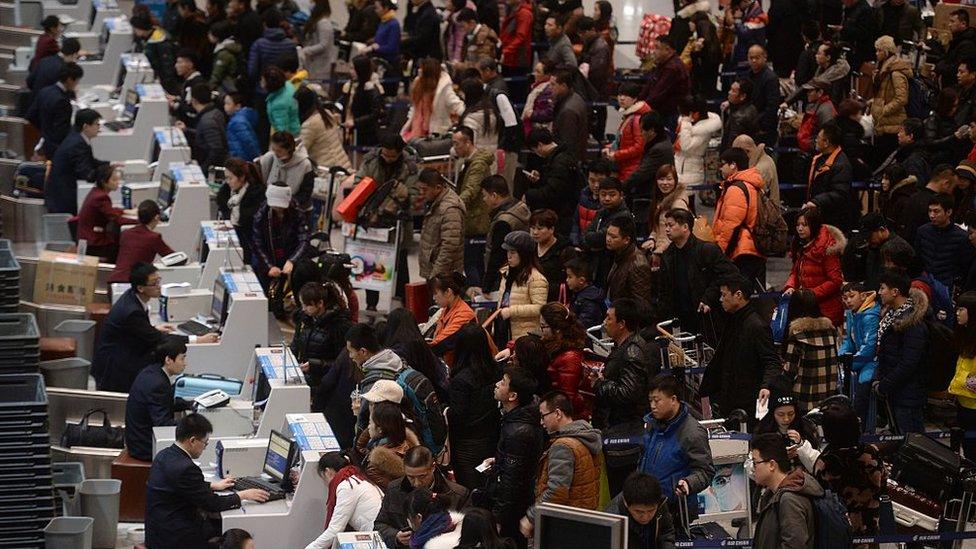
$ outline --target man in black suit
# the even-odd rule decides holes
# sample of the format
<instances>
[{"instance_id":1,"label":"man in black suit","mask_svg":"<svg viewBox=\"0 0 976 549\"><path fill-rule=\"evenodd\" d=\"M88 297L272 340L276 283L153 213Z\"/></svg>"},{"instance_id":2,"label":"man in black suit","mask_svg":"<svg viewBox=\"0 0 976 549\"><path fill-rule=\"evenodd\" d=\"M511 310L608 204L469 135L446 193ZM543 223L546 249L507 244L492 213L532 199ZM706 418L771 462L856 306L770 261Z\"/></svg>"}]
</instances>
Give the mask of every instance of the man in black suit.
<instances>
[{"instance_id":1,"label":"man in black suit","mask_svg":"<svg viewBox=\"0 0 976 549\"><path fill-rule=\"evenodd\" d=\"M96 160L93 155L91 140L99 133L101 116L97 111L90 109L83 109L76 112L73 130L58 147L54 155L48 177L45 184L45 203L48 213L64 213L77 214L77 180L88 180L96 167L107 162Z\"/></svg>"},{"instance_id":2,"label":"man in black suit","mask_svg":"<svg viewBox=\"0 0 976 549\"><path fill-rule=\"evenodd\" d=\"M99 390L105 391L128 392L139 372L154 360L153 352L163 341L172 338L184 343L212 343L217 341L217 335L212 333L202 336L183 336L167 334L172 330L172 326L162 325L155 327L149 322L148 303L150 299L159 297L161 293L161 279L155 267L151 264L137 263L131 270L129 279L131 286L112 307L101 329L93 360L93 373Z\"/></svg>"},{"instance_id":3,"label":"man in black suit","mask_svg":"<svg viewBox=\"0 0 976 549\"><path fill-rule=\"evenodd\" d=\"M214 524L204 516L203 512L214 513L239 508L243 500L266 502L270 494L260 489L249 489L226 495L218 495L213 492L232 488L234 481L232 477L209 483L205 481L202 471L193 461L201 456L209 441L212 425L206 418L198 414L190 414L182 419L176 427L176 443L160 451L153 460L146 489L145 543L151 549L175 548L186 549L206 549L210 538L220 533L219 524Z\"/></svg>"},{"instance_id":4,"label":"man in black suit","mask_svg":"<svg viewBox=\"0 0 976 549\"><path fill-rule=\"evenodd\" d=\"M69 134L71 129L72 101L75 96L75 91L84 73L83 69L76 63L70 62L62 65L57 83L49 85L40 90L27 114L28 120L41 131L43 142L39 151L48 159L53 158L56 150Z\"/></svg>"},{"instance_id":5,"label":"man in black suit","mask_svg":"<svg viewBox=\"0 0 976 549\"><path fill-rule=\"evenodd\" d=\"M148 462L152 459L152 449L153 427L162 426L175 426L174 412L190 410L190 403L182 398L174 398L174 390L168 378L180 375L186 368L186 345L172 337L160 344L156 350L156 361L139 372L130 389L126 407L125 430L125 445L131 457Z\"/></svg>"},{"instance_id":6,"label":"man in black suit","mask_svg":"<svg viewBox=\"0 0 976 549\"><path fill-rule=\"evenodd\" d=\"M28 88L35 94L47 86L54 84L58 82L62 66L70 62L77 62L80 55L80 43L78 39L73 37L68 37L63 40L59 54L48 56L39 61L35 67L28 75L26 82Z\"/></svg>"}]
</instances>

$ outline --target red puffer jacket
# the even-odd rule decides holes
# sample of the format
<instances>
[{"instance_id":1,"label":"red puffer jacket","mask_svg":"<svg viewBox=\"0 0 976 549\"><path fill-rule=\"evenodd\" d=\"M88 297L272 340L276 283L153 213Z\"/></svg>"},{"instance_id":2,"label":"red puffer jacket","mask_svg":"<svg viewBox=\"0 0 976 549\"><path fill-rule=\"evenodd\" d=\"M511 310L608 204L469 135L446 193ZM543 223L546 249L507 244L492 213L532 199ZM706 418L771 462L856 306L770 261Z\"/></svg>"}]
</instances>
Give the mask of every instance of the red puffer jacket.
<instances>
[{"instance_id":1,"label":"red puffer jacket","mask_svg":"<svg viewBox=\"0 0 976 549\"><path fill-rule=\"evenodd\" d=\"M620 125L618 149L613 155L613 160L616 165L618 178L622 181L626 180L638 167L643 156L645 143L640 128L640 119L642 115L651 111L650 107L643 101L637 101L632 107L623 111L623 119Z\"/></svg>"},{"instance_id":2,"label":"red puffer jacket","mask_svg":"<svg viewBox=\"0 0 976 549\"><path fill-rule=\"evenodd\" d=\"M815 295L823 316L830 318L835 326L842 325L844 318L844 310L841 298L841 290L843 283L840 258L848 241L840 230L830 225L823 225L818 235L792 256L793 266L784 288L806 288L812 290Z\"/></svg>"},{"instance_id":3,"label":"red puffer jacket","mask_svg":"<svg viewBox=\"0 0 976 549\"><path fill-rule=\"evenodd\" d=\"M589 403L579 391L582 380L582 362L583 356L580 350L570 349L560 353L551 361L548 367L548 372L551 384L554 390L562 391L569 397L573 405L575 415L574 419L589 419L591 412Z\"/></svg>"}]
</instances>

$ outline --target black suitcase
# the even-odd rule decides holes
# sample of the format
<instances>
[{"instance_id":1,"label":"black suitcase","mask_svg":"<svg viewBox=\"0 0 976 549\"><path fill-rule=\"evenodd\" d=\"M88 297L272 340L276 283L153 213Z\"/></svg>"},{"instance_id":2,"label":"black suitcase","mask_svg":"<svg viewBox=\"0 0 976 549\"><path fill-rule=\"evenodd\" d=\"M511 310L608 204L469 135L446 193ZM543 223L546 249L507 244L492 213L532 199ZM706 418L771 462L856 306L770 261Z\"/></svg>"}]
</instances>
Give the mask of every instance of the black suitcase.
<instances>
[{"instance_id":1,"label":"black suitcase","mask_svg":"<svg viewBox=\"0 0 976 549\"><path fill-rule=\"evenodd\" d=\"M715 522L708 522L691 525L687 505L687 498L683 497L676 497L677 502L679 519L677 535L677 539L689 541L696 540L716 540L731 539L735 537L730 534L719 524Z\"/></svg>"},{"instance_id":2,"label":"black suitcase","mask_svg":"<svg viewBox=\"0 0 976 549\"><path fill-rule=\"evenodd\" d=\"M891 478L902 485L906 485L938 501L946 501L960 478L962 461L960 455L941 443L922 434L910 433L893 457Z\"/></svg>"}]
</instances>

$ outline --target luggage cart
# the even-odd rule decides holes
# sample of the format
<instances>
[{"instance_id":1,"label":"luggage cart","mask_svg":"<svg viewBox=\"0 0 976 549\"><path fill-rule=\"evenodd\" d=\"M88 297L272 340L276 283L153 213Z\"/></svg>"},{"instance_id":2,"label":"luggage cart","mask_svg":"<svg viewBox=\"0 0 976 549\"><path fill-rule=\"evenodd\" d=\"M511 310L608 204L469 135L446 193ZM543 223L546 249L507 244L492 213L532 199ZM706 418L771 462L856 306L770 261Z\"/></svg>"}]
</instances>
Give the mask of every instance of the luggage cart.
<instances>
[{"instance_id":1,"label":"luggage cart","mask_svg":"<svg viewBox=\"0 0 976 549\"><path fill-rule=\"evenodd\" d=\"M676 318L656 324L659 336L656 340L660 346L662 372L669 372L679 380L683 380L683 389L680 398L691 406L700 417L707 420L712 418L712 410L708 397L701 397L700 386L706 366L714 355L714 349L706 344L703 335L680 331Z\"/></svg>"}]
</instances>

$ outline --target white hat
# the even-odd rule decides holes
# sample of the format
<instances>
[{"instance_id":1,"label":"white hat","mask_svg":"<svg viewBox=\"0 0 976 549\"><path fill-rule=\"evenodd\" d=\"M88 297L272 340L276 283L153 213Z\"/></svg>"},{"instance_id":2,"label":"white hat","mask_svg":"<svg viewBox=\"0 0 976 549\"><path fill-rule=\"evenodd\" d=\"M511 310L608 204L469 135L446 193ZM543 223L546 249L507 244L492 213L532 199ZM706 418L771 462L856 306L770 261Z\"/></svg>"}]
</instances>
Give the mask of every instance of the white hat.
<instances>
[{"instance_id":1,"label":"white hat","mask_svg":"<svg viewBox=\"0 0 976 549\"><path fill-rule=\"evenodd\" d=\"M269 185L266 189L266 196L267 202L270 207L287 208L291 201L291 190L289 186Z\"/></svg>"},{"instance_id":2,"label":"white hat","mask_svg":"<svg viewBox=\"0 0 976 549\"><path fill-rule=\"evenodd\" d=\"M370 402L391 402L399 404L404 396L404 391L396 381L390 380L378 380L373 385L368 392L362 395L363 399Z\"/></svg>"}]
</instances>

